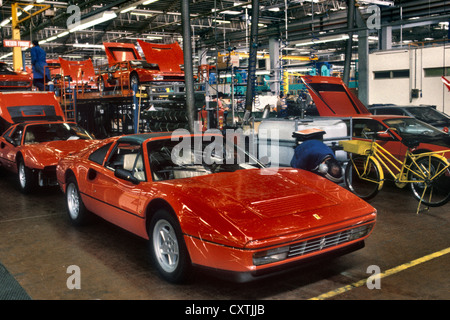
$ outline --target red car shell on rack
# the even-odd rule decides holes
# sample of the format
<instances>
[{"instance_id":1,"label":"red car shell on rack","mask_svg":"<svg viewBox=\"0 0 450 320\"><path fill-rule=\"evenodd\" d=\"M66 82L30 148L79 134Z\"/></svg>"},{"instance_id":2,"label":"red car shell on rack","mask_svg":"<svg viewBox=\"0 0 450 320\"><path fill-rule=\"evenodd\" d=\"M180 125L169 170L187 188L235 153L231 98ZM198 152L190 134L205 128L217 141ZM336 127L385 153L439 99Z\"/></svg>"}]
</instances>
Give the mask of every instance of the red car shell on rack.
<instances>
[{"instance_id":1,"label":"red car shell on rack","mask_svg":"<svg viewBox=\"0 0 450 320\"><path fill-rule=\"evenodd\" d=\"M106 54L108 59L109 67L106 72L102 72L98 80L99 91L104 91L108 89L132 89L133 84L141 84L150 83L157 84L164 83L166 84L175 82L179 83L184 82L184 73L181 71L171 71L161 69L158 63L154 62L150 63L142 58L134 45L127 43L104 43ZM161 64L165 69L167 64L162 60ZM155 61L159 61L157 58Z\"/></svg>"},{"instance_id":2,"label":"red car shell on rack","mask_svg":"<svg viewBox=\"0 0 450 320\"><path fill-rule=\"evenodd\" d=\"M14 71L12 67L7 64L3 62L0 62L0 91L18 91L31 90L32 86L32 75L26 72L18 72Z\"/></svg>"},{"instance_id":3,"label":"red car shell on rack","mask_svg":"<svg viewBox=\"0 0 450 320\"><path fill-rule=\"evenodd\" d=\"M161 276L170 282L181 282L187 277L192 266L201 267L225 275L229 280L246 281L329 255L342 254L361 248L371 232L376 220L376 209L343 188L313 173L291 168L265 168L249 154L247 163L240 163L235 157L241 152L227 151L223 154L209 149L210 140L221 135L172 135L168 133L151 133L108 138L97 145L78 153L62 158L57 167L57 180L66 197L69 218L76 225L84 224L92 213L141 237L149 240L150 255ZM193 151L191 141L198 141ZM187 146L180 154L179 146Z\"/></svg>"},{"instance_id":4,"label":"red car shell on rack","mask_svg":"<svg viewBox=\"0 0 450 320\"><path fill-rule=\"evenodd\" d=\"M9 93L0 93L0 119L6 129L0 137L0 167L18 174L19 189L24 193L32 192L37 186L56 185L56 166L60 158L70 153L81 150L95 142L90 134L73 122L64 121L65 117L53 93L49 92L13 92Z\"/></svg>"}]
</instances>

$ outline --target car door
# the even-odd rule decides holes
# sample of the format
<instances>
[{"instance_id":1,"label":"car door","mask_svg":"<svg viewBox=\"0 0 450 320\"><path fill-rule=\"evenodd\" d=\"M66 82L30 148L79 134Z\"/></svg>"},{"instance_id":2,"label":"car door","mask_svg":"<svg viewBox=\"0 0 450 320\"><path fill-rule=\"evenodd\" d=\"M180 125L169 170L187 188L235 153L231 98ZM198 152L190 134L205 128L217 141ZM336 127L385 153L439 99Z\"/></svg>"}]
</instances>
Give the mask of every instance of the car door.
<instances>
[{"instance_id":1,"label":"car door","mask_svg":"<svg viewBox=\"0 0 450 320\"><path fill-rule=\"evenodd\" d=\"M136 163L136 159L141 152L141 147L137 144L117 142L112 149L104 164L92 163L87 174L87 191L92 202L90 205L95 213L107 220L132 232L137 220L141 219L142 212L138 212L139 209L141 190L133 183L115 176L115 170L120 169L133 169L132 166Z\"/></svg>"},{"instance_id":2,"label":"car door","mask_svg":"<svg viewBox=\"0 0 450 320\"><path fill-rule=\"evenodd\" d=\"M0 144L0 159L2 166L10 170L15 172L17 167L16 164L16 156L18 149L22 142L22 139L25 128L25 124L19 124L4 133L1 139Z\"/></svg>"},{"instance_id":3,"label":"car door","mask_svg":"<svg viewBox=\"0 0 450 320\"><path fill-rule=\"evenodd\" d=\"M369 134L372 133L382 131L386 131L387 127L380 122L374 119L353 119L353 138L361 140L370 141L372 136ZM404 156L404 150L400 141L395 137L391 133L391 138L381 139L376 139L377 143L384 148L398 159L403 160Z\"/></svg>"}]
</instances>

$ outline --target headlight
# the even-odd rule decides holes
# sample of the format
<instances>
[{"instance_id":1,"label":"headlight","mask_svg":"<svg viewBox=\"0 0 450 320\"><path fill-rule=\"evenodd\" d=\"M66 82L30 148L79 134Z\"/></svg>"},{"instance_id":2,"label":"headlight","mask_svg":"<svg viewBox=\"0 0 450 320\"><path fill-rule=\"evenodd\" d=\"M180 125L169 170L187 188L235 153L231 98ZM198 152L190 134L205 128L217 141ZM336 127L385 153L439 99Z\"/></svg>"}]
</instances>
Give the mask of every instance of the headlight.
<instances>
[{"instance_id":1,"label":"headlight","mask_svg":"<svg viewBox=\"0 0 450 320\"><path fill-rule=\"evenodd\" d=\"M368 225L361 226L350 230L349 239L349 241L355 240L361 238L365 236L369 233L372 228L373 225L372 224L368 224Z\"/></svg>"},{"instance_id":2,"label":"headlight","mask_svg":"<svg viewBox=\"0 0 450 320\"><path fill-rule=\"evenodd\" d=\"M289 246L285 246L287 247L282 247L258 252L254 254L253 255L253 264L256 266L262 265L266 264L283 260L287 258L287 255L289 250Z\"/></svg>"},{"instance_id":3,"label":"headlight","mask_svg":"<svg viewBox=\"0 0 450 320\"><path fill-rule=\"evenodd\" d=\"M156 75L158 76L154 76L154 80L159 81L164 80L164 79L163 75Z\"/></svg>"}]
</instances>

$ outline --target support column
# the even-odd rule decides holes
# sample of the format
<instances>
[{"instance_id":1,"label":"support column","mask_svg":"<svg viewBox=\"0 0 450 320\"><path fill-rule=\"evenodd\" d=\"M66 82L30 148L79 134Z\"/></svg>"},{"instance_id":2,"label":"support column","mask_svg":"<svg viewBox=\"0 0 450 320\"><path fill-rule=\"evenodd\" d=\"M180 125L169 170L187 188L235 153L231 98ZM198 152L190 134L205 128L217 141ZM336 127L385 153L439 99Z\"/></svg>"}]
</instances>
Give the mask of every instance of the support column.
<instances>
[{"instance_id":1,"label":"support column","mask_svg":"<svg viewBox=\"0 0 450 320\"><path fill-rule=\"evenodd\" d=\"M191 34L190 17L189 0L181 0L182 25L183 39L184 64L185 80L186 106L189 124L189 129L191 133L194 133L195 128L196 112L195 107L194 86L194 82L192 53Z\"/></svg>"},{"instance_id":2,"label":"support column","mask_svg":"<svg viewBox=\"0 0 450 320\"><path fill-rule=\"evenodd\" d=\"M280 49L280 44L278 38L271 37L269 40L269 44L270 66L270 90L277 95L279 95L280 89L280 61L279 57Z\"/></svg>"}]
</instances>

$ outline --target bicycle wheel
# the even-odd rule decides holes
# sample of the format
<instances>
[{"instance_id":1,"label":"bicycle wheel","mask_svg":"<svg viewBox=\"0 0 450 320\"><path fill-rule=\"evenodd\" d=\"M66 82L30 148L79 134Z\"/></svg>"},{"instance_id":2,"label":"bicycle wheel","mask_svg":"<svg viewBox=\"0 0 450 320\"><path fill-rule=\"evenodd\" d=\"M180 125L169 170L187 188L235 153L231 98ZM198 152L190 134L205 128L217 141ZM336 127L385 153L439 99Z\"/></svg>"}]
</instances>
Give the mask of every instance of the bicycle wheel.
<instances>
[{"instance_id":1,"label":"bicycle wheel","mask_svg":"<svg viewBox=\"0 0 450 320\"><path fill-rule=\"evenodd\" d=\"M426 156L417 160L417 164L412 167L417 174L411 171L409 175L409 180L418 182L411 182L410 186L414 197L419 201L421 200L423 204L432 207L437 207L446 204L450 199L450 168L443 170L447 164L442 160L434 156L430 157Z\"/></svg>"},{"instance_id":2,"label":"bicycle wheel","mask_svg":"<svg viewBox=\"0 0 450 320\"><path fill-rule=\"evenodd\" d=\"M380 173L377 166L372 159L365 156L356 156L351 158L347 164L345 172L345 181L347 186L350 190L352 192L359 197L365 200L371 199L376 196L379 190L380 180Z\"/></svg>"}]
</instances>

